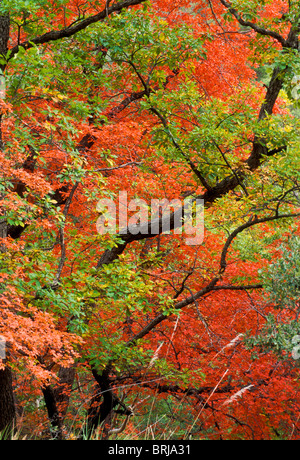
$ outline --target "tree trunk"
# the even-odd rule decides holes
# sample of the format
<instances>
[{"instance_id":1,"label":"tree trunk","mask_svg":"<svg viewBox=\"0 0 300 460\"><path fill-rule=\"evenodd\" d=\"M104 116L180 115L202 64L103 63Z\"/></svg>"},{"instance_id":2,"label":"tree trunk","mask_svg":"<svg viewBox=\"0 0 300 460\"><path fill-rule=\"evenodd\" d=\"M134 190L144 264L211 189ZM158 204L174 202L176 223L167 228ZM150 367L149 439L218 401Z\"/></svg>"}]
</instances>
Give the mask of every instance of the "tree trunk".
<instances>
[{"instance_id":1,"label":"tree trunk","mask_svg":"<svg viewBox=\"0 0 300 460\"><path fill-rule=\"evenodd\" d=\"M13 422L15 417L15 408L13 392L12 379L12 375L11 371L9 367L5 367L5 369L0 371L0 432L6 429L9 434L13 426Z\"/></svg>"},{"instance_id":2,"label":"tree trunk","mask_svg":"<svg viewBox=\"0 0 300 460\"><path fill-rule=\"evenodd\" d=\"M84 431L82 431L80 439L85 435L85 440L89 440L98 428L103 424L102 440L104 440L109 438L113 412L118 405L120 408L117 412L128 418L133 415L132 409L124 404L116 395L113 390L114 383L111 379L110 374L114 372L111 365L109 362L101 374L96 369L92 367L92 373L97 383L97 388L91 401L88 412L87 423Z\"/></svg>"},{"instance_id":3,"label":"tree trunk","mask_svg":"<svg viewBox=\"0 0 300 460\"><path fill-rule=\"evenodd\" d=\"M7 365L4 370L0 370L0 432L6 429L6 430L10 431L12 427L15 416L15 408L13 391L12 378L12 374L10 369ZM0 218L0 238L5 238L7 233L7 227L6 220ZM0 253L6 250L4 244L0 244Z\"/></svg>"},{"instance_id":4,"label":"tree trunk","mask_svg":"<svg viewBox=\"0 0 300 460\"><path fill-rule=\"evenodd\" d=\"M63 425L69 403L70 395L74 381L76 372L75 364L74 366L67 368L61 367L59 373L59 384L54 388L50 386L43 387L42 390L51 426L51 433L54 438L58 440L62 440L64 436L63 429Z\"/></svg>"},{"instance_id":5,"label":"tree trunk","mask_svg":"<svg viewBox=\"0 0 300 460\"><path fill-rule=\"evenodd\" d=\"M51 425L51 434L54 439L61 440L63 439L62 426L62 421L57 404L54 391L52 386L45 386L42 390L44 397L45 402L47 409L48 415Z\"/></svg>"},{"instance_id":6,"label":"tree trunk","mask_svg":"<svg viewBox=\"0 0 300 460\"><path fill-rule=\"evenodd\" d=\"M85 432L83 432L80 439L85 435L85 440L90 440L95 431L101 424L106 421L119 401L112 391L110 378L109 376L111 369L110 365L108 365L101 375L94 368L92 371L94 377L98 385L89 407L87 420L87 424L85 428Z\"/></svg>"},{"instance_id":7,"label":"tree trunk","mask_svg":"<svg viewBox=\"0 0 300 460\"><path fill-rule=\"evenodd\" d=\"M6 67L6 63L2 61L5 61L8 50L8 45L10 30L10 18L9 14L4 16L0 16L0 58L2 62L0 62L0 82L1 98L5 100L5 79L4 72ZM3 149L2 130L2 115L0 112L0 149ZM0 0L0 4L1 6L2 0Z\"/></svg>"},{"instance_id":8,"label":"tree trunk","mask_svg":"<svg viewBox=\"0 0 300 460\"><path fill-rule=\"evenodd\" d=\"M76 363L72 366L67 368L61 367L58 374L59 379L59 383L54 389L54 394L59 410L62 421L64 420L68 409L70 397L76 374Z\"/></svg>"}]
</instances>

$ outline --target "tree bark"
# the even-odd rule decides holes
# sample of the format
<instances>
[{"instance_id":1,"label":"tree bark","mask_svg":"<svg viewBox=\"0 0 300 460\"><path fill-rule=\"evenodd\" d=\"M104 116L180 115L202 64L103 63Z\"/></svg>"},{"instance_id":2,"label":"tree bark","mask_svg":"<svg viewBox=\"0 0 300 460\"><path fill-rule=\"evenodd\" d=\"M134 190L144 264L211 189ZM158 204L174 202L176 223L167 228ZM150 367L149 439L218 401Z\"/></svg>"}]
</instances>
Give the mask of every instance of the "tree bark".
<instances>
[{"instance_id":1,"label":"tree bark","mask_svg":"<svg viewBox=\"0 0 300 460\"><path fill-rule=\"evenodd\" d=\"M51 436L55 439L62 440L63 436L62 431L62 420L59 411L53 387L49 385L42 388L43 393L48 415L51 425Z\"/></svg>"},{"instance_id":2,"label":"tree bark","mask_svg":"<svg viewBox=\"0 0 300 460\"><path fill-rule=\"evenodd\" d=\"M70 398L70 394L74 383L76 372L76 363L72 366L67 368L61 367L58 374L59 379L59 383L54 389L54 394L59 410L61 419L63 421L66 415L69 403Z\"/></svg>"},{"instance_id":3,"label":"tree bark","mask_svg":"<svg viewBox=\"0 0 300 460\"><path fill-rule=\"evenodd\" d=\"M92 371L93 375L98 385L97 389L94 395L92 400L88 411L88 415L86 431L86 435L87 439L90 439L94 432L106 419L111 413L114 408L118 403L117 399L113 393L111 386L111 383L109 375L111 370L111 366L107 366L107 367L102 374L98 373L94 368Z\"/></svg>"},{"instance_id":4,"label":"tree bark","mask_svg":"<svg viewBox=\"0 0 300 460\"><path fill-rule=\"evenodd\" d=\"M9 435L13 427L13 423L15 416L15 408L13 391L12 378L12 374L10 368L6 366L4 370L0 370L0 432L7 429L7 435Z\"/></svg>"},{"instance_id":5,"label":"tree bark","mask_svg":"<svg viewBox=\"0 0 300 460\"><path fill-rule=\"evenodd\" d=\"M51 426L51 434L54 439L60 440L64 439L63 426L69 403L70 393L74 382L76 371L75 365L68 368L61 367L58 374L59 382L56 387L48 386L43 387L42 390L47 410L48 416Z\"/></svg>"},{"instance_id":6,"label":"tree bark","mask_svg":"<svg viewBox=\"0 0 300 460\"><path fill-rule=\"evenodd\" d=\"M5 61L7 55L10 27L10 17L7 13L7 15L1 15L0 18L0 55ZM6 66L5 63L1 63L0 67L2 71L4 71ZM2 2L2 1L3 0L0 0L0 6Z\"/></svg>"}]
</instances>

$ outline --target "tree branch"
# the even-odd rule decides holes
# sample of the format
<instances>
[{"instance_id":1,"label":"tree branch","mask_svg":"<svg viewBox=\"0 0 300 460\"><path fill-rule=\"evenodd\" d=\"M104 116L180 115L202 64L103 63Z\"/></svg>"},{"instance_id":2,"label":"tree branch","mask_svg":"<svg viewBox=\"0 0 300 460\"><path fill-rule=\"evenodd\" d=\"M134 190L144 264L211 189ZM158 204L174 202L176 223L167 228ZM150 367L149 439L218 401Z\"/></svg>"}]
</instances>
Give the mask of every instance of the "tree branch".
<instances>
[{"instance_id":1,"label":"tree branch","mask_svg":"<svg viewBox=\"0 0 300 460\"><path fill-rule=\"evenodd\" d=\"M249 27L254 30L258 34L271 37L278 41L283 47L286 47L287 43L287 41L278 33L274 31L262 28L256 24L249 21L245 21L235 8L232 7L231 4L224 0L220 0L220 1L237 20L241 25L245 27Z\"/></svg>"},{"instance_id":2,"label":"tree branch","mask_svg":"<svg viewBox=\"0 0 300 460\"><path fill-rule=\"evenodd\" d=\"M162 123L170 138L174 146L181 154L185 159L198 179L199 179L205 189L210 190L211 188L205 178L197 168L195 165L188 156L187 156L178 143L174 138L169 128L167 121L156 108L152 107L151 106L151 111L157 116Z\"/></svg>"},{"instance_id":3,"label":"tree branch","mask_svg":"<svg viewBox=\"0 0 300 460\"><path fill-rule=\"evenodd\" d=\"M27 50L33 47L38 45L42 45L50 42L60 40L64 38L68 38L85 29L89 26L96 23L100 22L106 19L110 14L121 12L124 8L128 8L143 3L148 0L124 0L124 1L115 3L111 6L107 7L99 13L82 20L79 22L63 29L54 31L54 30L48 32L42 35L28 40L15 46L15 47L10 50L9 60L11 60L19 51L21 47Z\"/></svg>"},{"instance_id":4,"label":"tree branch","mask_svg":"<svg viewBox=\"0 0 300 460\"><path fill-rule=\"evenodd\" d=\"M292 214L288 214L278 215L278 211L274 216L270 216L259 219L255 215L254 220L252 217L250 220L233 231L228 238L225 244L221 255L220 266L220 274L223 274L225 271L227 266L227 262L226 260L228 251L233 241L237 235L241 233L245 230L255 225L263 223L270 222L281 219L299 217L300 213Z\"/></svg>"}]
</instances>

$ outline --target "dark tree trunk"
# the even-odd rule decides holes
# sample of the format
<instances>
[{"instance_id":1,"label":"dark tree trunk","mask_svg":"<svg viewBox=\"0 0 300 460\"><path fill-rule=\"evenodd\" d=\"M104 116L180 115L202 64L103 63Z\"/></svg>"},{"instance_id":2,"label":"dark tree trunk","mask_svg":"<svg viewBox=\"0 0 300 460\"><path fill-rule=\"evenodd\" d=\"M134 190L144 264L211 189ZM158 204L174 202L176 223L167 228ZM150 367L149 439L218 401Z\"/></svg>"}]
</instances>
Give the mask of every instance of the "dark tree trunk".
<instances>
[{"instance_id":1,"label":"dark tree trunk","mask_svg":"<svg viewBox=\"0 0 300 460\"><path fill-rule=\"evenodd\" d=\"M10 18L8 14L4 16L0 16L0 58L5 59L7 54L8 49L8 45L10 30ZM1 78L0 84L4 87L0 89L3 93L5 92L5 81L4 72L7 64L0 63L0 80ZM3 149L2 128L1 126L2 122L2 113L0 113L0 149ZM5 94L3 94L0 96L5 99ZM1 6L2 0L0 0L0 4Z\"/></svg>"},{"instance_id":2,"label":"dark tree trunk","mask_svg":"<svg viewBox=\"0 0 300 460\"><path fill-rule=\"evenodd\" d=\"M51 434L54 439L62 440L64 436L63 431L63 425L69 403L70 393L74 382L76 370L75 366L68 368L61 368L59 372L59 383L57 387L47 386L43 387L42 390L51 426Z\"/></svg>"},{"instance_id":3,"label":"dark tree trunk","mask_svg":"<svg viewBox=\"0 0 300 460\"><path fill-rule=\"evenodd\" d=\"M62 420L59 411L55 396L54 390L52 386L47 386L42 388L43 393L48 415L51 425L51 434L54 439L60 440L63 438L62 427Z\"/></svg>"},{"instance_id":4,"label":"dark tree trunk","mask_svg":"<svg viewBox=\"0 0 300 460\"><path fill-rule=\"evenodd\" d=\"M112 366L109 362L105 368L100 374L96 369L92 367L92 373L97 383L97 388L91 401L90 406L88 411L87 424L79 439L83 439L83 435L85 435L84 439L89 440L100 425L103 424L102 439L108 439L111 426L112 417L115 410L117 413L127 417L127 418L133 415L132 409L124 404L113 391L114 383L110 376L113 371ZM116 406L120 406L118 410L116 410Z\"/></svg>"},{"instance_id":5,"label":"dark tree trunk","mask_svg":"<svg viewBox=\"0 0 300 460\"><path fill-rule=\"evenodd\" d=\"M111 414L114 408L118 405L119 401L112 391L110 378L109 376L111 369L109 364L102 374L99 374L96 370L92 369L93 376L97 382L97 388L93 397L91 401L90 406L88 412L87 425L84 432L82 434L80 440L84 434L86 440L90 439L95 431L102 423L106 421Z\"/></svg>"},{"instance_id":6,"label":"dark tree trunk","mask_svg":"<svg viewBox=\"0 0 300 460\"><path fill-rule=\"evenodd\" d=\"M13 426L13 422L15 417L15 408L13 391L12 378L12 374L10 368L7 366L4 370L0 370L0 432L5 431L10 432Z\"/></svg>"},{"instance_id":7,"label":"dark tree trunk","mask_svg":"<svg viewBox=\"0 0 300 460\"><path fill-rule=\"evenodd\" d=\"M63 421L66 415L68 409L71 391L74 383L76 372L76 366L75 364L71 367L66 368L62 367L60 368L58 376L59 377L59 381L58 385L54 389L54 394L59 410L62 421Z\"/></svg>"},{"instance_id":8,"label":"dark tree trunk","mask_svg":"<svg viewBox=\"0 0 300 460\"><path fill-rule=\"evenodd\" d=\"M0 56L4 58L5 60L7 53L8 49L8 45L10 29L10 18L8 14L4 16L0 16ZM1 64L0 68L3 72L5 69L5 64ZM0 0L0 6L2 2L2 1L3 0Z\"/></svg>"}]
</instances>

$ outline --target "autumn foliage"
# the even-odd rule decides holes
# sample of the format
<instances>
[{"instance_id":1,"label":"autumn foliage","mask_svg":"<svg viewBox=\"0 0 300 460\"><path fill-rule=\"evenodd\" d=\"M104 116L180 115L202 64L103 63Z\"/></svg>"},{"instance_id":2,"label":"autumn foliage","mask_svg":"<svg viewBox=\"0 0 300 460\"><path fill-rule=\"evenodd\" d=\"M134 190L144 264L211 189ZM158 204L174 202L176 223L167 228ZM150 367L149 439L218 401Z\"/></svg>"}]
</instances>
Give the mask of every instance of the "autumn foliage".
<instances>
[{"instance_id":1,"label":"autumn foliage","mask_svg":"<svg viewBox=\"0 0 300 460\"><path fill-rule=\"evenodd\" d=\"M72 439L97 437L103 439L240 439L244 440L299 439L299 294L300 290L299 241L299 27L300 15L298 2L277 1L173 0L78 1L74 0L0 0L1 133L0 142L0 335L7 351L0 361L0 431L12 428L22 437ZM120 193L126 192L128 200L140 199L150 204L152 199L182 200L187 197L204 200L205 231L203 243L191 246L172 220L170 233L153 232L147 222L137 222L146 230L142 234L98 233L99 201L107 198L118 203Z\"/></svg>"}]
</instances>

